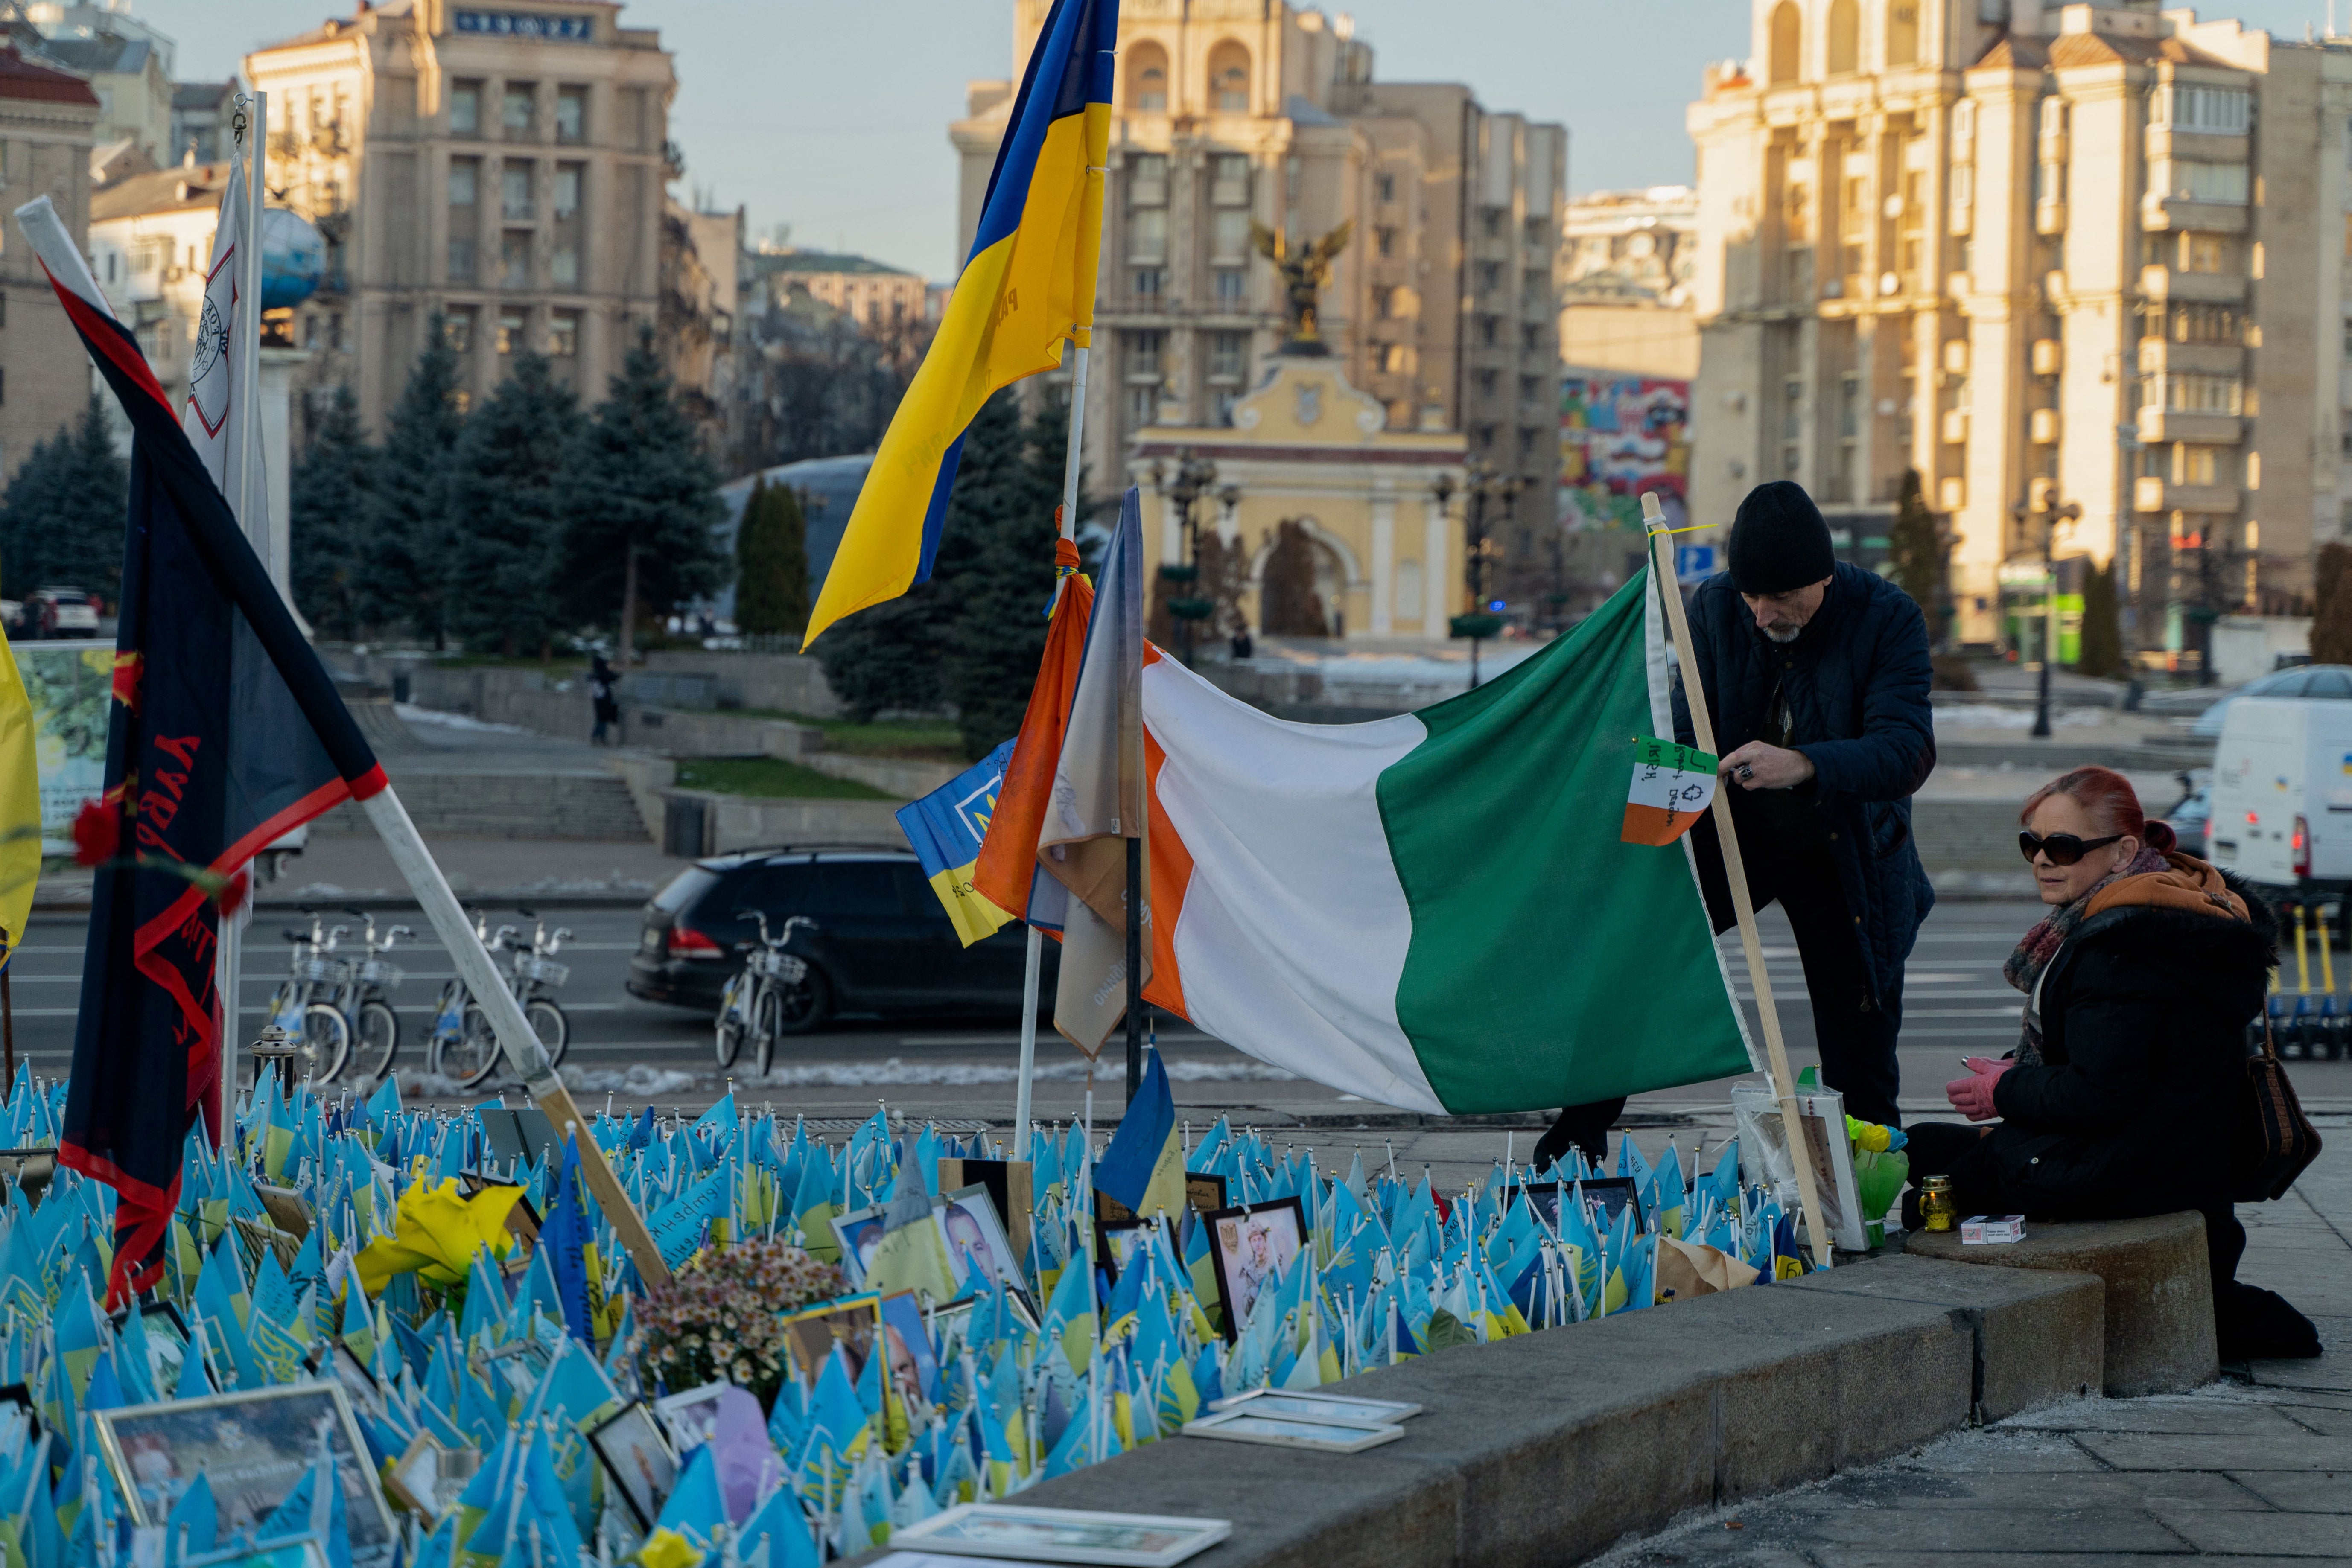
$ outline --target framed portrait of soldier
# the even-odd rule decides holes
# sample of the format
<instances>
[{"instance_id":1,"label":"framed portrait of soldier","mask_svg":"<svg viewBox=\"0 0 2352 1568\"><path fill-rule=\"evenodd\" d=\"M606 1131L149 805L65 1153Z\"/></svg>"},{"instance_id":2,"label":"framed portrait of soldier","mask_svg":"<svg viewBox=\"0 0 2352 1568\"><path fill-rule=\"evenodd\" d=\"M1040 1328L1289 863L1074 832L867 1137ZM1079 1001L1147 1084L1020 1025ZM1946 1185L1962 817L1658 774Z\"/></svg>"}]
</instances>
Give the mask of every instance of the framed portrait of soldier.
<instances>
[{"instance_id":1,"label":"framed portrait of soldier","mask_svg":"<svg viewBox=\"0 0 2352 1568\"><path fill-rule=\"evenodd\" d=\"M1224 1332L1229 1342L1235 1341L1259 1297L1296 1264L1307 1241L1301 1200L1295 1197L1213 1211L1202 1217L1211 1232L1211 1247L1224 1317Z\"/></svg>"}]
</instances>

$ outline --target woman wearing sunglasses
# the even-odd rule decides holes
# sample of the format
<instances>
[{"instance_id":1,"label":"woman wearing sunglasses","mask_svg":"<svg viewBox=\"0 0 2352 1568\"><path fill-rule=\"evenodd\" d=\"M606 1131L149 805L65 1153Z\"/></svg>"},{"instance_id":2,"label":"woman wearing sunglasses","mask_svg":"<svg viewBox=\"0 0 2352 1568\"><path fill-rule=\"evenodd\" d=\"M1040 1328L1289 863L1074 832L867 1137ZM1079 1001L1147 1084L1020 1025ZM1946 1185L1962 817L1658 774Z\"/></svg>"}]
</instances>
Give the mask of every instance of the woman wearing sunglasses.
<instances>
[{"instance_id":1,"label":"woman wearing sunglasses","mask_svg":"<svg viewBox=\"0 0 2352 1568\"><path fill-rule=\"evenodd\" d=\"M2118 1218L2197 1208L2205 1216L2221 1358L2319 1354L2314 1326L2276 1294L2233 1282L2246 1238L2227 1195L2236 1105L2244 1092L2245 1028L2263 1009L2276 930L2269 907L2232 877L2176 850L2168 825L2147 821L2129 780L2105 767L2084 767L2063 776L2025 800L2020 845L2049 915L2029 931L2004 966L2005 978L2028 997L2020 1044L2004 1059L1966 1058L1969 1074L1946 1086L1948 1100L1971 1124L2000 1120L1990 1129L1930 1122L1909 1126L1913 1179L1948 1175L1960 1211L2071 1219ZM1917 1192L1906 1197L1906 1223L1916 1225Z\"/></svg>"}]
</instances>

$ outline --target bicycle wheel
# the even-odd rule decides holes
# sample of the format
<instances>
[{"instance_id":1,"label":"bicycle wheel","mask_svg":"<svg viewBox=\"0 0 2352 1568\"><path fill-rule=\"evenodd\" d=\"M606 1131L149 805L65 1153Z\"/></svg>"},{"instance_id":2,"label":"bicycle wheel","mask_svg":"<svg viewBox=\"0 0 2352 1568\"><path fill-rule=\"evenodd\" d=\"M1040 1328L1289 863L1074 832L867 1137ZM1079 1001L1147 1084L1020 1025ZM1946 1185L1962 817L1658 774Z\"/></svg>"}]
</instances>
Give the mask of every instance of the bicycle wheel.
<instances>
[{"instance_id":1,"label":"bicycle wheel","mask_svg":"<svg viewBox=\"0 0 2352 1568\"><path fill-rule=\"evenodd\" d=\"M320 1084L332 1081L341 1071L348 1060L352 1040L351 1025L341 1011L327 1002L310 1002L302 1014L303 1026L295 1059L297 1072Z\"/></svg>"},{"instance_id":2,"label":"bicycle wheel","mask_svg":"<svg viewBox=\"0 0 2352 1568\"><path fill-rule=\"evenodd\" d=\"M400 1041L400 1027L395 1011L383 1000L372 998L363 1002L359 1009L356 1048L359 1072L378 1082L390 1076Z\"/></svg>"},{"instance_id":3,"label":"bicycle wheel","mask_svg":"<svg viewBox=\"0 0 2352 1568\"><path fill-rule=\"evenodd\" d=\"M289 1035L299 1033L299 1019L306 998L305 988L291 980L281 983L274 989L269 1006L268 1022L288 1031Z\"/></svg>"},{"instance_id":4,"label":"bicycle wheel","mask_svg":"<svg viewBox=\"0 0 2352 1568\"><path fill-rule=\"evenodd\" d=\"M764 1080L771 1071L777 1040L782 1032L782 1019L785 999L777 985L772 983L761 988L754 998L751 1031L754 1043L755 1061L758 1075Z\"/></svg>"},{"instance_id":5,"label":"bicycle wheel","mask_svg":"<svg viewBox=\"0 0 2352 1568\"><path fill-rule=\"evenodd\" d=\"M478 1004L469 1001L464 1009L457 1035L442 1044L440 1071L463 1088L473 1089L490 1077L500 1062L500 1051L488 1016Z\"/></svg>"},{"instance_id":6,"label":"bicycle wheel","mask_svg":"<svg viewBox=\"0 0 2352 1568\"><path fill-rule=\"evenodd\" d=\"M560 1067L568 1048L569 1039L569 1019L557 1004L546 998L534 998L525 1005L526 1018L545 1050L550 1066Z\"/></svg>"},{"instance_id":7,"label":"bicycle wheel","mask_svg":"<svg viewBox=\"0 0 2352 1568\"><path fill-rule=\"evenodd\" d=\"M748 1009L742 1004L747 992L754 988L753 977L746 973L734 976L727 982L714 1023L714 1040L717 1064L723 1069L733 1063L740 1049L746 1030Z\"/></svg>"}]
</instances>

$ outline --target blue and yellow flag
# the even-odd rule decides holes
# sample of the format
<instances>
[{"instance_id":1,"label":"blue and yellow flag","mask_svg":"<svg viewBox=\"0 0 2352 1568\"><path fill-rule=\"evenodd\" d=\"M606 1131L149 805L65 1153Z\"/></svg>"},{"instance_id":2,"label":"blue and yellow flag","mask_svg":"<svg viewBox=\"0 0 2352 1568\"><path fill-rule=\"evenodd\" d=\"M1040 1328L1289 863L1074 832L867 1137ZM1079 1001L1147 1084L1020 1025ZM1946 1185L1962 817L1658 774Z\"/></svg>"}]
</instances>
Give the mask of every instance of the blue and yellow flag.
<instances>
[{"instance_id":1,"label":"blue and yellow flag","mask_svg":"<svg viewBox=\"0 0 2352 1568\"><path fill-rule=\"evenodd\" d=\"M1173 1219L1181 1216L1185 1202L1184 1166L1170 1083L1159 1051L1148 1052L1143 1080L1094 1172L1093 1186L1144 1218L1164 1215Z\"/></svg>"},{"instance_id":2,"label":"blue and yellow flag","mask_svg":"<svg viewBox=\"0 0 2352 1568\"><path fill-rule=\"evenodd\" d=\"M975 867L1015 744L1009 739L990 755L933 792L900 809L895 815L964 946L968 946L992 934L1015 917L978 892L973 884Z\"/></svg>"},{"instance_id":3,"label":"blue and yellow flag","mask_svg":"<svg viewBox=\"0 0 2352 1568\"><path fill-rule=\"evenodd\" d=\"M41 863L41 813L36 758L36 723L29 697L4 634L0 634L0 967L5 967L24 936Z\"/></svg>"},{"instance_id":4,"label":"blue and yellow flag","mask_svg":"<svg viewBox=\"0 0 2352 1568\"><path fill-rule=\"evenodd\" d=\"M988 187L973 245L930 346L881 442L810 618L803 648L842 617L900 595L929 575L967 427L989 397L1006 384L1059 365L1064 339L1088 345L1094 314L1119 0L1055 0L1025 72Z\"/></svg>"}]
</instances>

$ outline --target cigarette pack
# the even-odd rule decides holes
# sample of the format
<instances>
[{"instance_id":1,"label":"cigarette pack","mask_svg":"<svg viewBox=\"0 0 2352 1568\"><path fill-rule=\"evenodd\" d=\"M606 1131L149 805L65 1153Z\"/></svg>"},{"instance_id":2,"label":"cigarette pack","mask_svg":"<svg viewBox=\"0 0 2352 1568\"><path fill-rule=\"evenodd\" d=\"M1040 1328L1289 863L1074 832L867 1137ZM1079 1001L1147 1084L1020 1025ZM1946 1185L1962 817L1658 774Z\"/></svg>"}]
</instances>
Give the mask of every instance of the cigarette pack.
<instances>
[{"instance_id":1,"label":"cigarette pack","mask_svg":"<svg viewBox=\"0 0 2352 1568\"><path fill-rule=\"evenodd\" d=\"M1961 1224L1961 1239L1963 1245L1974 1246L2015 1243L2024 1238L2023 1216L2014 1215L1995 1217L1979 1215L1965 1218Z\"/></svg>"}]
</instances>

